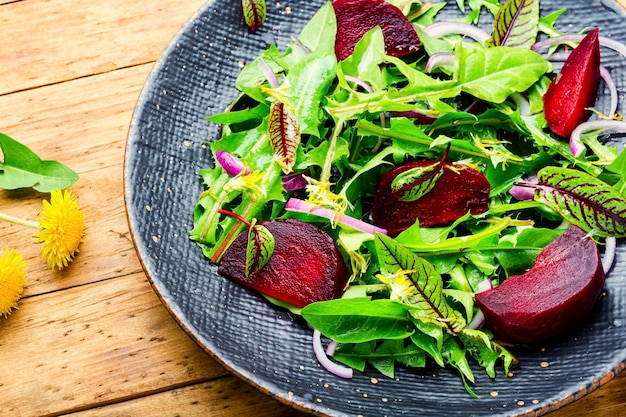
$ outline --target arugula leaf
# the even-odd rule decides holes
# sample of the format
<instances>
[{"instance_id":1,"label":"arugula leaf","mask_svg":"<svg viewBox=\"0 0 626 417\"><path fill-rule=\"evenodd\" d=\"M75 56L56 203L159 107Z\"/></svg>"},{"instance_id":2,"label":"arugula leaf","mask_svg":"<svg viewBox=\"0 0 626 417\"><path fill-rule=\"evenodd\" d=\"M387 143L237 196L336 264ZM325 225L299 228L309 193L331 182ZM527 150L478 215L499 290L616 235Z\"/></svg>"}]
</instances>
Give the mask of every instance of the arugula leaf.
<instances>
[{"instance_id":1,"label":"arugula leaf","mask_svg":"<svg viewBox=\"0 0 626 417\"><path fill-rule=\"evenodd\" d=\"M63 189L68 187L75 183L78 179L78 174L60 162L51 160L41 160L34 152L24 145L4 134L0 133L0 149L4 156L4 160L0 162L0 187L11 190L21 188L27 188L31 187L40 192L49 192L55 189Z\"/></svg>"}]
</instances>

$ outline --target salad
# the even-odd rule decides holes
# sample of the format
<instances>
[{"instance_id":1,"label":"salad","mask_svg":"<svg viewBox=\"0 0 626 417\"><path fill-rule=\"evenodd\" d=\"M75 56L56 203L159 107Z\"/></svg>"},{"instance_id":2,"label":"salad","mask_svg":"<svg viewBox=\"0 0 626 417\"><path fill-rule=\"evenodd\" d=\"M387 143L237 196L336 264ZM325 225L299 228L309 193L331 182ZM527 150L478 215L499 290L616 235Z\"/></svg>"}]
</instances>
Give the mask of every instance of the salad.
<instances>
[{"instance_id":1,"label":"salad","mask_svg":"<svg viewBox=\"0 0 626 417\"><path fill-rule=\"evenodd\" d=\"M226 112L208 117L222 126L219 140L208 142L217 163L200 173L207 188L196 205L191 236L223 275L259 290L274 304L300 314L313 328L315 352L323 366L343 378L370 365L391 378L397 366L421 368L434 365L456 368L468 392L475 378L469 362L476 362L493 378L500 366L505 374L517 362L511 348L516 343L534 343L535 323L504 321L504 331L495 324L508 312L498 313L486 296L507 293L508 282L521 282L536 296L521 310L526 318L547 292L557 293L555 304L544 306L559 313L589 310L597 299L618 238L626 236L626 156L608 133L626 131L617 109L617 94L610 76L599 62L599 44L626 54L626 48L593 30L586 35L564 35L555 30L560 12L542 17L538 1L482 2L495 19L491 34L476 26L476 9L461 21L437 21L445 2L337 0L324 5L283 53L273 45L244 67L235 84L242 94ZM364 8L363 2L396 9L414 32L418 43L390 47L384 22L364 29L352 45L345 46L342 5ZM589 109L589 96L595 103L599 78L612 90L609 109ZM588 266L564 277L568 285L549 286L546 280L571 269L576 259ZM539 314L551 334L573 325ZM578 285L586 292L583 302L558 289ZM321 345L321 335L332 341L325 352ZM568 81L573 73L589 74ZM526 330L530 337L514 339Z\"/></svg>"}]
</instances>

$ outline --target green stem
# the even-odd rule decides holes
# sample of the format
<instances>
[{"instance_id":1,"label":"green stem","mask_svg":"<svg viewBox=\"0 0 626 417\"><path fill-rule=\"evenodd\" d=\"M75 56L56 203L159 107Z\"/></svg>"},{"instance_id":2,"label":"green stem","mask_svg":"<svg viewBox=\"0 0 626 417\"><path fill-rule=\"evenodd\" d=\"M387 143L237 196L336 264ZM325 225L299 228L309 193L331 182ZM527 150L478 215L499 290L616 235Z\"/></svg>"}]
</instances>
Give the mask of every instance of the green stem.
<instances>
[{"instance_id":1,"label":"green stem","mask_svg":"<svg viewBox=\"0 0 626 417\"><path fill-rule=\"evenodd\" d=\"M545 207L545 204L535 201L521 201L513 203L497 205L490 207L489 212L491 214L500 214L512 211Z\"/></svg>"},{"instance_id":2,"label":"green stem","mask_svg":"<svg viewBox=\"0 0 626 417\"><path fill-rule=\"evenodd\" d=\"M38 230L42 230L42 228L39 224L38 222L26 220L9 215L2 213L0 213L0 220L6 221L13 224L24 226L36 229Z\"/></svg>"},{"instance_id":3,"label":"green stem","mask_svg":"<svg viewBox=\"0 0 626 417\"><path fill-rule=\"evenodd\" d=\"M322 183L330 181L331 174L332 162L334 158L335 148L336 150L337 139L342 130L343 126L343 120L338 120L332 133L332 136L329 143L329 146L324 163L323 170L320 177L320 180Z\"/></svg>"},{"instance_id":4,"label":"green stem","mask_svg":"<svg viewBox=\"0 0 626 417\"><path fill-rule=\"evenodd\" d=\"M430 146L432 145L432 139L422 138L407 134L401 133L369 123L364 123L360 120L356 122L356 127L361 130L377 135L386 137L390 139L398 139L410 142L418 143L423 145ZM474 156L485 159L489 159L489 156L485 155L484 153L470 150L456 146L452 144L449 149L454 152ZM524 165L525 161L508 160L507 163L520 165ZM437 146L443 150L449 144L444 144Z\"/></svg>"},{"instance_id":5,"label":"green stem","mask_svg":"<svg viewBox=\"0 0 626 417\"><path fill-rule=\"evenodd\" d=\"M503 230L511 224L512 219L506 217L501 219L493 226L476 234L460 237L455 237L447 239L439 243L409 244L403 243L406 247L415 252L422 252L426 253L431 252L436 252L450 250L461 250L475 246L478 243L483 239L487 237L498 233Z\"/></svg>"}]
</instances>

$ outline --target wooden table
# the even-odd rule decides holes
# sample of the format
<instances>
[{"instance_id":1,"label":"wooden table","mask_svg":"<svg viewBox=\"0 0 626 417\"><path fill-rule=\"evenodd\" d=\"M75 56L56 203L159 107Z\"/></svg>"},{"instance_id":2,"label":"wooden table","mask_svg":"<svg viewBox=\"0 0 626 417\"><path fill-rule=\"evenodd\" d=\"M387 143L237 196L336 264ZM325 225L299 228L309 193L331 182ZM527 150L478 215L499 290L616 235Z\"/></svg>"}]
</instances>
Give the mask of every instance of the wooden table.
<instances>
[{"instance_id":1,"label":"wooden table","mask_svg":"<svg viewBox=\"0 0 626 417\"><path fill-rule=\"evenodd\" d=\"M7 245L18 248L27 262L27 285L19 309L5 319L0 318L0 415L18 417L67 415L78 416L299 416L303 414L263 394L231 374L206 354L181 330L154 293L140 265L129 234L123 199L123 171L124 151L131 114L148 73L171 38L205 0L0 0L0 131L28 145L43 158L60 160L78 172L81 177L73 188L86 215L86 237L75 263L62 272L50 272L40 260L40 246L35 243L33 230L0 223L0 249ZM626 416L626 372L592 393L556 412L553 416ZM35 219L46 195L29 190L0 191L0 206L5 213Z\"/></svg>"}]
</instances>

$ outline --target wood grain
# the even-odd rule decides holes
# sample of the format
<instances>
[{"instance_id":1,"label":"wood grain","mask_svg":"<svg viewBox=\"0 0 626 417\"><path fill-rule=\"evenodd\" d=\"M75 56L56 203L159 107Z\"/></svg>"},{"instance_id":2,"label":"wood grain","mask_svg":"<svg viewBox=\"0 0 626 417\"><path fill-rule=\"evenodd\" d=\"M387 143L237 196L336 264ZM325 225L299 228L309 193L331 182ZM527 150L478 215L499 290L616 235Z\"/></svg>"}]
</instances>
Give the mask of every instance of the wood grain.
<instances>
[{"instance_id":1,"label":"wood grain","mask_svg":"<svg viewBox=\"0 0 626 417\"><path fill-rule=\"evenodd\" d=\"M141 1L113 0L87 2L83 0L29 0L3 4L0 16L0 25L5 41L0 49L0 61L4 66L0 83L0 94L19 91L137 65L153 62L185 21L193 15L204 2L203 0L145 0ZM15 40L9 43L6 39Z\"/></svg>"},{"instance_id":2,"label":"wood grain","mask_svg":"<svg viewBox=\"0 0 626 417\"><path fill-rule=\"evenodd\" d=\"M0 367L0 415L25 417L47 415L121 400L226 375L226 371L211 359L180 330L163 307L142 273L24 299L20 307L9 320L0 321L0 360L5 366Z\"/></svg>"}]
</instances>

